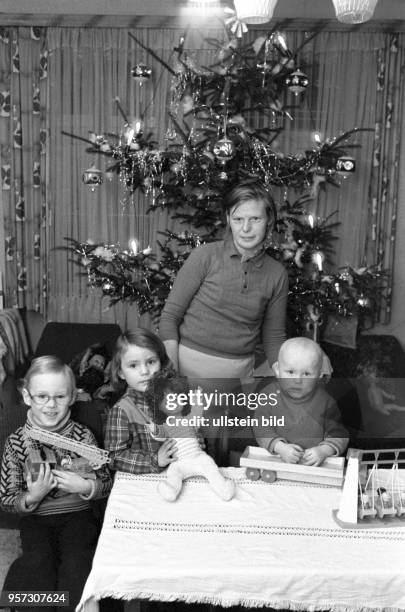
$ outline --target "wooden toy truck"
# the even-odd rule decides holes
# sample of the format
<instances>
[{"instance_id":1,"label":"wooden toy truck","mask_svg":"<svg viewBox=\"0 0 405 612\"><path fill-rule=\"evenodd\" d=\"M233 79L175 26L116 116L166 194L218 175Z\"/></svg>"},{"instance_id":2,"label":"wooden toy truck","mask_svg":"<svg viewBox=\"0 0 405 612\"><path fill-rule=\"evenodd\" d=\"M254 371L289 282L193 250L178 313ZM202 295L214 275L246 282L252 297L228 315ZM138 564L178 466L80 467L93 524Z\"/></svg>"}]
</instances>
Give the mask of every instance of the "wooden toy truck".
<instances>
[{"instance_id":1,"label":"wooden toy truck","mask_svg":"<svg viewBox=\"0 0 405 612\"><path fill-rule=\"evenodd\" d=\"M277 479L282 479L331 485L339 487L342 486L344 479L344 465L345 461L344 457L335 457L327 458L321 466L317 467L301 465L302 464L289 464L281 461L279 456L271 454L267 450L260 447L248 446L244 452L240 459L240 465L246 468L246 477L252 480L256 480L261 479L268 482L273 482Z\"/></svg>"}]
</instances>

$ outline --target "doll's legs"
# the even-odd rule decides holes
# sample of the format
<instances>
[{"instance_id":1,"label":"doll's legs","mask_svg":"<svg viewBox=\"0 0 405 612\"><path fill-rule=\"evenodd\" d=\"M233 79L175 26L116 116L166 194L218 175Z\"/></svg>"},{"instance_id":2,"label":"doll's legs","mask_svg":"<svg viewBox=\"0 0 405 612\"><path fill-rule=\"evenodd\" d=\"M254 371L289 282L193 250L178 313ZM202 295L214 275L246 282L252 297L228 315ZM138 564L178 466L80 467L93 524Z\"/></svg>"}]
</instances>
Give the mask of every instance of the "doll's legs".
<instances>
[{"instance_id":1,"label":"doll's legs","mask_svg":"<svg viewBox=\"0 0 405 612\"><path fill-rule=\"evenodd\" d=\"M184 467L182 462L174 462L169 465L166 475L166 480L159 483L158 486L158 490L161 496L167 501L175 501L181 490L183 481L184 476Z\"/></svg>"},{"instance_id":2,"label":"doll's legs","mask_svg":"<svg viewBox=\"0 0 405 612\"><path fill-rule=\"evenodd\" d=\"M235 482L224 477L213 459L208 454L201 454L198 458L198 474L203 475L209 482L211 487L219 497L228 502L233 496L235 492Z\"/></svg>"}]
</instances>

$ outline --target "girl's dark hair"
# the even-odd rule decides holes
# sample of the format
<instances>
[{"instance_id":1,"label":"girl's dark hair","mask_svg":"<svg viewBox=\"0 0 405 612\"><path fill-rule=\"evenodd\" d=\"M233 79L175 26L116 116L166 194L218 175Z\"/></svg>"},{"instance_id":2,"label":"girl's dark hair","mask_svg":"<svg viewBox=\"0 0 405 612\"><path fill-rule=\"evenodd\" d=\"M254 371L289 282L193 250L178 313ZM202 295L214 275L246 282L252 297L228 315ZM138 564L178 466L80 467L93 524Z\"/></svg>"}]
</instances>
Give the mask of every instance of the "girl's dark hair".
<instances>
[{"instance_id":1,"label":"girl's dark hair","mask_svg":"<svg viewBox=\"0 0 405 612\"><path fill-rule=\"evenodd\" d=\"M157 424L163 423L169 414L161 411L161 407L163 402L168 393L178 394L182 394L188 397L189 389L187 378L179 376L175 371L161 371L154 374L148 385L145 395L145 401L149 409L153 416L153 421ZM188 400L184 404L183 408L181 412L181 417L190 413L191 407Z\"/></svg>"},{"instance_id":2,"label":"girl's dark hair","mask_svg":"<svg viewBox=\"0 0 405 612\"><path fill-rule=\"evenodd\" d=\"M264 184L254 179L247 179L236 184L226 195L223 203L224 211L229 214L231 210L234 206L250 200L254 200L263 201L265 205L267 215L272 226L276 223L277 217L276 207L273 199L269 191L265 188Z\"/></svg>"},{"instance_id":3,"label":"girl's dark hair","mask_svg":"<svg viewBox=\"0 0 405 612\"><path fill-rule=\"evenodd\" d=\"M138 328L133 331L126 331L117 338L113 353L111 364L111 382L117 391L125 390L126 384L119 376L121 366L122 357L130 345L148 349L156 354L160 362L162 371L167 372L175 372L170 361L163 343L157 335L145 328Z\"/></svg>"}]
</instances>

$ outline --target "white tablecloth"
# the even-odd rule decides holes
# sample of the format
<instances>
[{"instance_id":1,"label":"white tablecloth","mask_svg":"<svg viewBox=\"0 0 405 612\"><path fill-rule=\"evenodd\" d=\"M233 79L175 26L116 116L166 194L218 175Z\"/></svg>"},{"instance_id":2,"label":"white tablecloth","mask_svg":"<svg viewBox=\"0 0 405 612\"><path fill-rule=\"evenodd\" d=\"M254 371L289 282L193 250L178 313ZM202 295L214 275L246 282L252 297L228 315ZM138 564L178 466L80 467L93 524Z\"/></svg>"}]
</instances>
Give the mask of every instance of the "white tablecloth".
<instances>
[{"instance_id":1,"label":"white tablecloth","mask_svg":"<svg viewBox=\"0 0 405 612\"><path fill-rule=\"evenodd\" d=\"M140 598L167 601L205 602L227 606L240 604L249 607L267 606L296 610L313 609L330 609L336 612L374 610L405 610L405 522L396 527L353 530L344 530L334 522L331 511L339 505L340 489L330 487L281 481L271 484L246 480L242 468L226 468L223 472L237 480L237 496L229 502L219 500L204 480L192 479L186 482L181 495L175 503L163 502L155 488L163 476L150 474L138 477L118 472L110 498L91 573L86 584L79 609L91 609L93 601L108 596L126 599Z\"/></svg>"}]
</instances>

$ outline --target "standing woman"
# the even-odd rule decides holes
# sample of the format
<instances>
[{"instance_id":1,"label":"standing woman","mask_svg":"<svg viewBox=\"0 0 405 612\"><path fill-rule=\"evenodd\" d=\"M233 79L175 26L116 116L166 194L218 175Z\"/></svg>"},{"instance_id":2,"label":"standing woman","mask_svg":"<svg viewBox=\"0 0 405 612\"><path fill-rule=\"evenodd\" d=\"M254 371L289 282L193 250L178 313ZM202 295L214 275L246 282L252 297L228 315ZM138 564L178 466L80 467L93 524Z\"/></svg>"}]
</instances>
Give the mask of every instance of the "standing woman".
<instances>
[{"instance_id":1,"label":"standing woman","mask_svg":"<svg viewBox=\"0 0 405 612\"><path fill-rule=\"evenodd\" d=\"M260 182L247 181L238 184L231 189L224 202L228 228L224 240L204 245L194 249L178 273L161 316L160 333L170 359L182 375L197 378L244 378L252 375L254 366L254 350L261 341L270 367L276 360L278 350L285 338L285 325L288 288L288 276L284 267L265 252L266 243L274 227L276 212L271 196Z\"/></svg>"}]
</instances>

